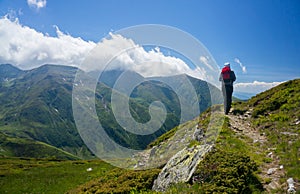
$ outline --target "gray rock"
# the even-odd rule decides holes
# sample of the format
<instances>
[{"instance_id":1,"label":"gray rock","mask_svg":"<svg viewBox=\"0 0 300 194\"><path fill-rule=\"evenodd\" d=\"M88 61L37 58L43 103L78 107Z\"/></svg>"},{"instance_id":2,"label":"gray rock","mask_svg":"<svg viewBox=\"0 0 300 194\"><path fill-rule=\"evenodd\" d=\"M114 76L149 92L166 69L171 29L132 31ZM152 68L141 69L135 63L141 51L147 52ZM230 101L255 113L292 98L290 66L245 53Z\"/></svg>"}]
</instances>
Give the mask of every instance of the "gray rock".
<instances>
[{"instance_id":1,"label":"gray rock","mask_svg":"<svg viewBox=\"0 0 300 194\"><path fill-rule=\"evenodd\" d=\"M267 174L270 175L276 172L277 168L270 168L269 170L268 168Z\"/></svg>"},{"instance_id":2,"label":"gray rock","mask_svg":"<svg viewBox=\"0 0 300 194\"><path fill-rule=\"evenodd\" d=\"M297 133L287 132L281 132L281 134L285 135L294 136L298 136L298 134Z\"/></svg>"},{"instance_id":3,"label":"gray rock","mask_svg":"<svg viewBox=\"0 0 300 194\"><path fill-rule=\"evenodd\" d=\"M200 161L201 161L206 153L211 150L212 146L213 145L198 145L191 148L185 148L176 154L169 160L160 173L155 181L152 189L155 191L159 191L162 192L166 190L171 184L174 184L182 182L188 182L191 177Z\"/></svg>"},{"instance_id":4,"label":"gray rock","mask_svg":"<svg viewBox=\"0 0 300 194\"><path fill-rule=\"evenodd\" d=\"M268 183L269 188L274 190L278 188L280 188L280 184L278 182L274 181L272 181L269 185Z\"/></svg>"},{"instance_id":5,"label":"gray rock","mask_svg":"<svg viewBox=\"0 0 300 194\"><path fill-rule=\"evenodd\" d=\"M273 154L273 152L271 152L267 154L267 158L268 157L272 158Z\"/></svg>"},{"instance_id":6,"label":"gray rock","mask_svg":"<svg viewBox=\"0 0 300 194\"><path fill-rule=\"evenodd\" d=\"M296 193L296 188L295 190L294 182L293 178L289 178L287 181L288 185L288 189L287 192L290 193Z\"/></svg>"},{"instance_id":7,"label":"gray rock","mask_svg":"<svg viewBox=\"0 0 300 194\"><path fill-rule=\"evenodd\" d=\"M199 129L198 125L194 132L193 136L193 140L194 139L200 142L200 141L204 140L205 137L204 130L200 128Z\"/></svg>"}]
</instances>

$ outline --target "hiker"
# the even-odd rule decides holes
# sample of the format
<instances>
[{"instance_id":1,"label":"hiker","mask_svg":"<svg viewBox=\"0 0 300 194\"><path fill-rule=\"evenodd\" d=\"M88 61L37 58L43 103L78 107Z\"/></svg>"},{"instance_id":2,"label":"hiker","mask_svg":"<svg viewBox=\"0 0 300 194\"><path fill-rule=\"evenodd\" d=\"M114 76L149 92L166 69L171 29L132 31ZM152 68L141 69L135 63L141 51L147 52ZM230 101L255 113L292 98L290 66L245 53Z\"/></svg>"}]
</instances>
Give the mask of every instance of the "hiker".
<instances>
[{"instance_id":1,"label":"hiker","mask_svg":"<svg viewBox=\"0 0 300 194\"><path fill-rule=\"evenodd\" d=\"M233 87L233 83L236 79L235 73L230 68L230 63L226 62L220 74L219 81L223 82L222 83L222 90L224 102L224 112L226 115L228 114L231 107L232 99Z\"/></svg>"}]
</instances>

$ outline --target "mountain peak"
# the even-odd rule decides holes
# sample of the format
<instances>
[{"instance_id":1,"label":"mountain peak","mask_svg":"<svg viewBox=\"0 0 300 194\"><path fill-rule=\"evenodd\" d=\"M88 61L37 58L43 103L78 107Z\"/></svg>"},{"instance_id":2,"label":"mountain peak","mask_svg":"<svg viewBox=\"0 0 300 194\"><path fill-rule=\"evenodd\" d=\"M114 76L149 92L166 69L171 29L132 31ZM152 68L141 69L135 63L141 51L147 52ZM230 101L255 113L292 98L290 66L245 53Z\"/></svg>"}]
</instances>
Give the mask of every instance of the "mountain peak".
<instances>
[{"instance_id":1,"label":"mountain peak","mask_svg":"<svg viewBox=\"0 0 300 194\"><path fill-rule=\"evenodd\" d=\"M15 66L14 66L10 64L0 64L0 74L5 73L7 71L12 71L10 70L19 71L23 71L21 70Z\"/></svg>"},{"instance_id":2,"label":"mountain peak","mask_svg":"<svg viewBox=\"0 0 300 194\"><path fill-rule=\"evenodd\" d=\"M52 73L56 72L60 72L71 71L75 72L78 68L72 66L68 66L53 64L46 64L41 66L31 70L31 71L48 72L52 72Z\"/></svg>"},{"instance_id":3,"label":"mountain peak","mask_svg":"<svg viewBox=\"0 0 300 194\"><path fill-rule=\"evenodd\" d=\"M25 72L16 67L10 64L0 64L0 81L3 81L9 79L15 78L19 76L23 73Z\"/></svg>"}]
</instances>

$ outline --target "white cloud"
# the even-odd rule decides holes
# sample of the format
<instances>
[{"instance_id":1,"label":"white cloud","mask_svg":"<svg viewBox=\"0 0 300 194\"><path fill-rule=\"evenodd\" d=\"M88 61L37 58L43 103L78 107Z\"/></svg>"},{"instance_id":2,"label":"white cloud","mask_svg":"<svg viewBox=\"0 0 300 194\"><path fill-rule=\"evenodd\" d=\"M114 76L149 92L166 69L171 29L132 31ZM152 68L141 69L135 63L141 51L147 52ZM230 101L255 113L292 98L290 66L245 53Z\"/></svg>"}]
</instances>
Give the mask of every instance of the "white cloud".
<instances>
[{"instance_id":1,"label":"white cloud","mask_svg":"<svg viewBox=\"0 0 300 194\"><path fill-rule=\"evenodd\" d=\"M38 10L41 8L45 7L47 3L47 1L45 0L27 0L27 4L31 7L32 7Z\"/></svg>"},{"instance_id":2,"label":"white cloud","mask_svg":"<svg viewBox=\"0 0 300 194\"><path fill-rule=\"evenodd\" d=\"M94 70L113 69L118 68L135 71L146 77L161 76L167 76L181 74L185 73L198 78L207 80L207 77L205 69L199 67L192 70L182 59L171 56L166 56L161 52L159 47L156 47L149 51L147 51L141 46L135 43L133 40L125 38L121 35L110 33L110 37L104 39L97 45L96 49L91 52L91 56L89 56L87 62L86 60L81 68L85 70ZM104 64L108 61L111 62L108 64Z\"/></svg>"},{"instance_id":3,"label":"white cloud","mask_svg":"<svg viewBox=\"0 0 300 194\"><path fill-rule=\"evenodd\" d=\"M181 74L185 73L204 80L213 80L207 73L208 67L198 67L191 69L182 59L172 56L165 56L158 46L147 52L143 47L137 44L132 40L117 34L110 33L108 38L105 38L97 44L91 41L86 41L77 36L77 38L62 32L56 25L56 36L52 37L47 34L39 32L32 28L20 24L17 18L13 21L6 16L0 19L0 40L1 44L0 51L0 63L10 63L17 66L22 69L31 69L46 64L57 64L75 66L79 67L87 71L103 69L108 69L121 68L135 71L146 77L157 76L163 76ZM110 64L105 64L109 59L113 59ZM84 63L80 65L83 61Z\"/></svg>"},{"instance_id":4,"label":"white cloud","mask_svg":"<svg viewBox=\"0 0 300 194\"><path fill-rule=\"evenodd\" d=\"M239 64L242 69L243 74L244 73L247 73L246 66L244 66L238 58L235 58L234 61Z\"/></svg>"},{"instance_id":5,"label":"white cloud","mask_svg":"<svg viewBox=\"0 0 300 194\"><path fill-rule=\"evenodd\" d=\"M209 57L207 56L200 56L199 60L210 69L214 71L214 69L209 63Z\"/></svg>"},{"instance_id":6,"label":"white cloud","mask_svg":"<svg viewBox=\"0 0 300 194\"><path fill-rule=\"evenodd\" d=\"M234 86L234 90L237 92L242 92L256 94L260 93L278 85L284 82L263 82L255 81L251 83L236 83Z\"/></svg>"},{"instance_id":7,"label":"white cloud","mask_svg":"<svg viewBox=\"0 0 300 194\"><path fill-rule=\"evenodd\" d=\"M1 44L0 51L0 63L10 63L15 65L22 69L30 69L47 63L68 65L77 66L85 58L87 54L97 43L84 41L80 38L75 38L62 32L56 27L57 37L51 37L26 26L22 26L18 21L18 18L12 21L6 16L0 19L0 40Z\"/></svg>"}]
</instances>

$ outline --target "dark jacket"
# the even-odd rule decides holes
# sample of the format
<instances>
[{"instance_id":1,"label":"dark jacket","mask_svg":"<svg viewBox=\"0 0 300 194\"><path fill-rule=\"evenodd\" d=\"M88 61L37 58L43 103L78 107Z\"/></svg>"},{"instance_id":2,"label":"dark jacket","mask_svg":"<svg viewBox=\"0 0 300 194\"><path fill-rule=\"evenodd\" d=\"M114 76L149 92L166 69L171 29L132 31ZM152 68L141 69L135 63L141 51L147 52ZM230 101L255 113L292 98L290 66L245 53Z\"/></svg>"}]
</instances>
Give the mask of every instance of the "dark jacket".
<instances>
[{"instance_id":1,"label":"dark jacket","mask_svg":"<svg viewBox=\"0 0 300 194\"><path fill-rule=\"evenodd\" d=\"M222 73L220 73L219 80L220 81L222 81L222 85L223 83L226 87L228 85L229 86L233 86L233 82L237 79L236 78L234 71L231 70L230 73L230 79L228 80L223 80Z\"/></svg>"}]
</instances>

